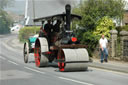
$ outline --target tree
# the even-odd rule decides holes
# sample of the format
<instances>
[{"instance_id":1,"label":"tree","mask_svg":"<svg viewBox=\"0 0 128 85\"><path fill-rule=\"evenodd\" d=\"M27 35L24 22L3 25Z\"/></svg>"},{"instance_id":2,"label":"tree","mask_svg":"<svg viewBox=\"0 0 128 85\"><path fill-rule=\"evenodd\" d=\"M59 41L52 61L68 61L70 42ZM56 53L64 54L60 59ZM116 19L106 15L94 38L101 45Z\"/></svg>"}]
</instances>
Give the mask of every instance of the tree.
<instances>
[{"instance_id":1,"label":"tree","mask_svg":"<svg viewBox=\"0 0 128 85\"><path fill-rule=\"evenodd\" d=\"M9 28L12 21L8 15L4 10L4 8L11 5L12 4L14 3L11 3L15 1L13 0L0 0L0 34L3 34L10 33L10 28Z\"/></svg>"},{"instance_id":2,"label":"tree","mask_svg":"<svg viewBox=\"0 0 128 85\"><path fill-rule=\"evenodd\" d=\"M82 3L76 7L72 10L73 12L74 13L82 16L82 20L77 22L78 25L83 27L86 29L82 31L78 31L77 36L78 34L78 37L81 42L82 43L88 45L88 50L90 55L92 55L93 50L94 50L98 43L100 37L99 35L103 33L109 37L110 37L109 30L110 32L110 29L114 28L113 22L112 19L115 19L121 21L123 17L124 13L124 7L126 3L124 0L84 0L83 3Z\"/></svg>"},{"instance_id":3,"label":"tree","mask_svg":"<svg viewBox=\"0 0 128 85\"><path fill-rule=\"evenodd\" d=\"M11 21L11 20L8 16L8 14L4 11L0 9L0 34L5 34L10 32L10 28L9 28Z\"/></svg>"},{"instance_id":4,"label":"tree","mask_svg":"<svg viewBox=\"0 0 128 85\"><path fill-rule=\"evenodd\" d=\"M75 13L80 15L84 18L79 22L78 23L79 25L88 29L89 31L90 29L93 30L96 26L96 21L97 21L103 17L105 16L109 16L111 18L116 19L121 21L123 17L124 11L124 7L126 4L127 3L123 0L84 0L82 4L81 4L75 8L73 9L73 13Z\"/></svg>"},{"instance_id":5,"label":"tree","mask_svg":"<svg viewBox=\"0 0 128 85\"><path fill-rule=\"evenodd\" d=\"M94 35L99 35L100 37L103 33L109 40L110 36L110 30L114 29L115 27L114 28L114 24L112 20L113 19L111 19L107 16L104 17L97 21L95 30L93 32Z\"/></svg>"}]
</instances>

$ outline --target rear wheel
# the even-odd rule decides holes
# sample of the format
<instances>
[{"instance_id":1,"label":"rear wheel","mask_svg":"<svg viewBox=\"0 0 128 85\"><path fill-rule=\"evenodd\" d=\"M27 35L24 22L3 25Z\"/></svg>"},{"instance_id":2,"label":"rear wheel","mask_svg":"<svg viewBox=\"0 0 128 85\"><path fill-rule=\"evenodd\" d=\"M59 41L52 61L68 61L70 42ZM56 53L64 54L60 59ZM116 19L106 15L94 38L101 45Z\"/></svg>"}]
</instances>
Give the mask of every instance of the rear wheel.
<instances>
[{"instance_id":1,"label":"rear wheel","mask_svg":"<svg viewBox=\"0 0 128 85\"><path fill-rule=\"evenodd\" d=\"M29 47L27 42L25 43L24 44L24 51L23 49L24 61L26 63L28 63L29 51Z\"/></svg>"},{"instance_id":2,"label":"rear wheel","mask_svg":"<svg viewBox=\"0 0 128 85\"><path fill-rule=\"evenodd\" d=\"M48 65L48 57L47 57L41 53L46 52L48 51L48 47L46 46L48 46L46 38L40 38L36 40L35 45L34 53L35 59L35 63L37 67L44 67Z\"/></svg>"}]
</instances>

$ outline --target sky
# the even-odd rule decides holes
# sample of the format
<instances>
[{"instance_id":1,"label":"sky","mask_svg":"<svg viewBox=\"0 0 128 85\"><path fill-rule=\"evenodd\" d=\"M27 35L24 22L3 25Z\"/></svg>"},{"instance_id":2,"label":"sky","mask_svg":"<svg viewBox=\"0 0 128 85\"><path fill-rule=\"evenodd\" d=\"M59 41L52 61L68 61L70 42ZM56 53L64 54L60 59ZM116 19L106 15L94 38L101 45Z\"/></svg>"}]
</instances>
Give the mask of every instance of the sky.
<instances>
[{"instance_id":1,"label":"sky","mask_svg":"<svg viewBox=\"0 0 128 85\"><path fill-rule=\"evenodd\" d=\"M17 14L24 14L25 11L25 0L15 0L14 6L11 7L9 7L4 10L7 10L8 11L8 10L17 13ZM50 0L44 0L44 1L50 1ZM128 0L124 0L128 2ZM42 1L42 0L39 0L39 1ZM77 0L77 1L80 1L80 0ZM61 1L61 0L58 0ZM128 8L128 5L127 8ZM63 1L63 0L62 1Z\"/></svg>"},{"instance_id":2,"label":"sky","mask_svg":"<svg viewBox=\"0 0 128 85\"><path fill-rule=\"evenodd\" d=\"M14 1L13 6L6 8L5 9L5 10L15 12L13 13L20 14L24 14L25 6L25 0L15 0L15 3Z\"/></svg>"},{"instance_id":3,"label":"sky","mask_svg":"<svg viewBox=\"0 0 128 85\"><path fill-rule=\"evenodd\" d=\"M18 14L24 14L25 10L25 1L27 0L15 0L14 6L6 8L5 10L14 12ZM40 1L52 1L50 0L37 0ZM57 0L61 2L62 1L63 2L65 0ZM76 0L79 1L81 0ZM72 0L72 1L73 1L74 0Z\"/></svg>"}]
</instances>

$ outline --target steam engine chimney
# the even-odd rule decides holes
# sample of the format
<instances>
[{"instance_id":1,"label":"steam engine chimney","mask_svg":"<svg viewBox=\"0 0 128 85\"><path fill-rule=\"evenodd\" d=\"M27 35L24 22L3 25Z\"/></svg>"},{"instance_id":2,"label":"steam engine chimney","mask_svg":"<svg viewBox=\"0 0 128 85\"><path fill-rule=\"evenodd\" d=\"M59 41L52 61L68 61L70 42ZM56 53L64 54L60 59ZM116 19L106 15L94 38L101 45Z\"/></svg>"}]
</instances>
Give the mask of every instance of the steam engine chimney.
<instances>
[{"instance_id":1,"label":"steam engine chimney","mask_svg":"<svg viewBox=\"0 0 128 85\"><path fill-rule=\"evenodd\" d=\"M66 30L70 30L70 26L71 16L71 7L68 3L65 7L66 13Z\"/></svg>"}]
</instances>

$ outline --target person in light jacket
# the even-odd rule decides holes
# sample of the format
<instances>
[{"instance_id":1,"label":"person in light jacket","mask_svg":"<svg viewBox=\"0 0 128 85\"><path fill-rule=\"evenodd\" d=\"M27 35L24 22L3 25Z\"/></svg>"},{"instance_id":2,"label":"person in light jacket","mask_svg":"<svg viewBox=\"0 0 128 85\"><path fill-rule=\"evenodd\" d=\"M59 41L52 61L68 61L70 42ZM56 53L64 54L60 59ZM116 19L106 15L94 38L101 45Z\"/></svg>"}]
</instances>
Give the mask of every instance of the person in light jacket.
<instances>
[{"instance_id":1,"label":"person in light jacket","mask_svg":"<svg viewBox=\"0 0 128 85\"><path fill-rule=\"evenodd\" d=\"M105 62L103 61L108 62L108 58L107 60L108 56L108 49L107 48L108 42L107 37L106 39L103 33L99 41L101 54L101 63Z\"/></svg>"}]
</instances>

